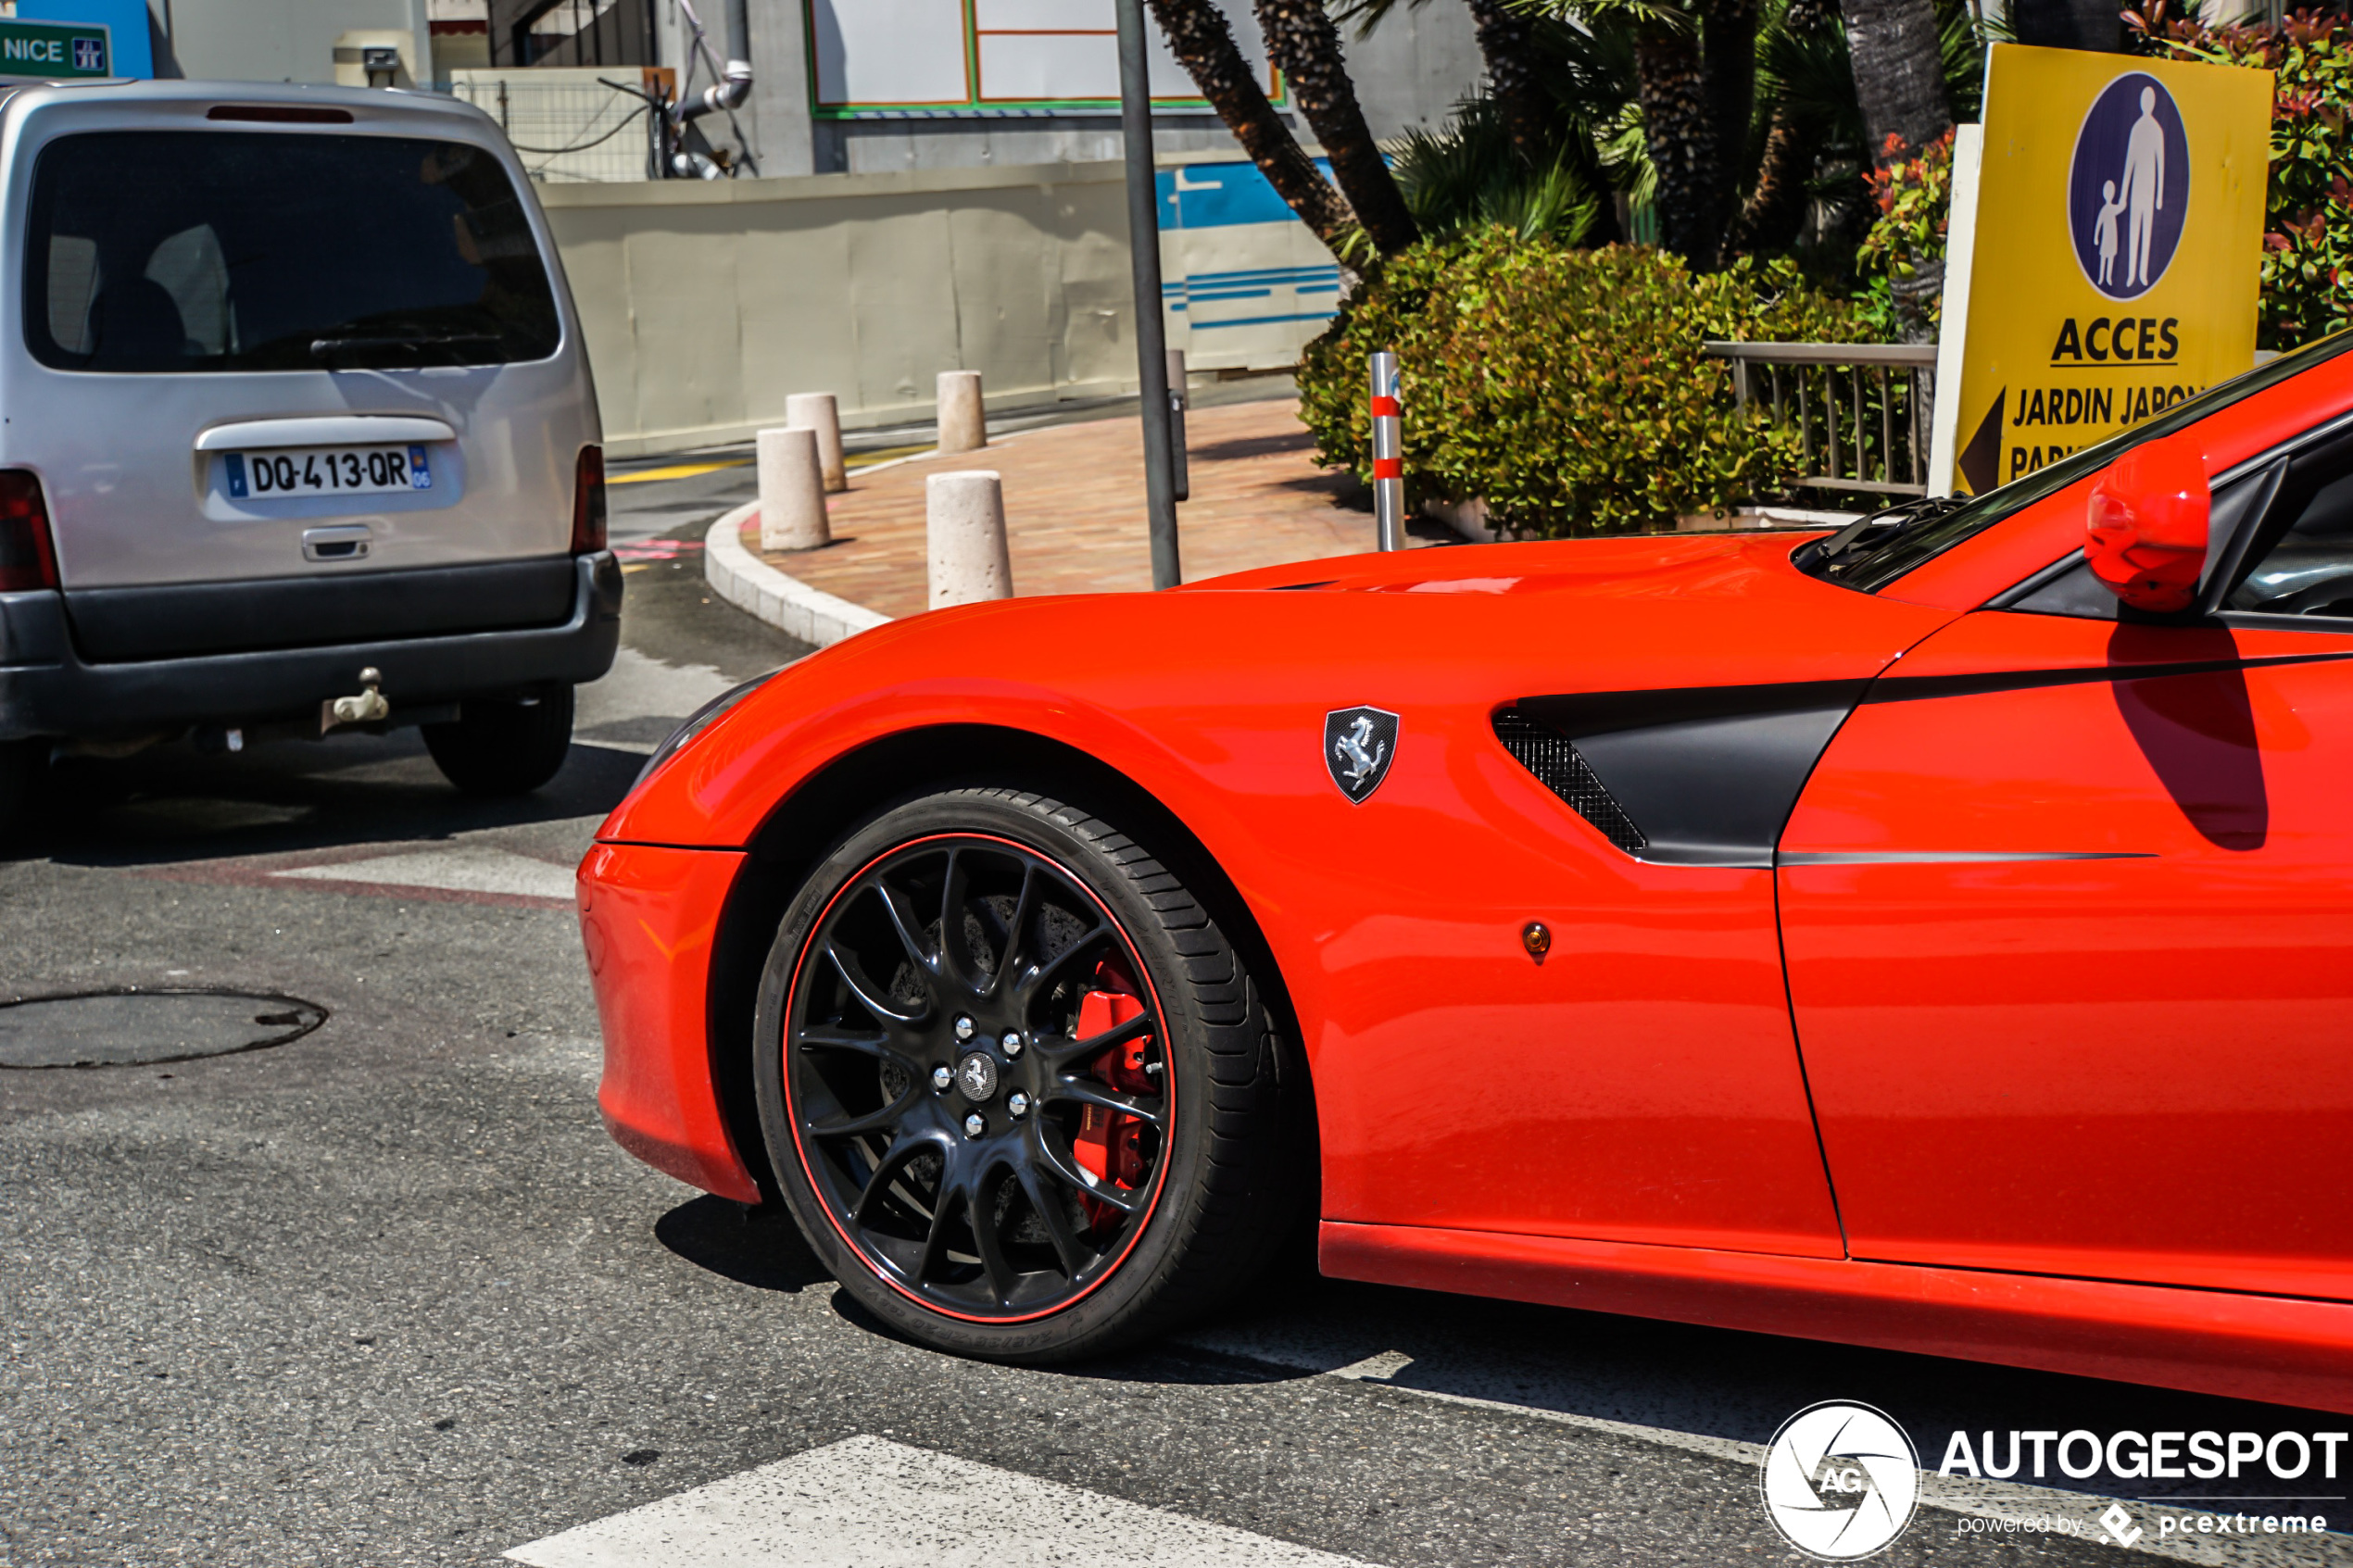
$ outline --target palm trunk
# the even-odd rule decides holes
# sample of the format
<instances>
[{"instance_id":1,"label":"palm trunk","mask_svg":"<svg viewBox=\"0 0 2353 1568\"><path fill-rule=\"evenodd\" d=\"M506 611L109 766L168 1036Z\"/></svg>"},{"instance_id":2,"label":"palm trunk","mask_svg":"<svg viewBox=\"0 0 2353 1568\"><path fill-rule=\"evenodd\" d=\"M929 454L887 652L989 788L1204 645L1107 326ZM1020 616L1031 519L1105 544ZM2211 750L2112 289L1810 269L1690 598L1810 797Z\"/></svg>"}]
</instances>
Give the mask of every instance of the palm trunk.
<instances>
[{"instance_id":1,"label":"palm trunk","mask_svg":"<svg viewBox=\"0 0 2353 1568\"><path fill-rule=\"evenodd\" d=\"M1648 146L1657 173L1656 207L1662 244L1698 271L1713 270L1720 260L1725 219L1718 199L1720 161L1700 42L1692 30L1654 23L1643 27L1636 43L1636 72Z\"/></svg>"},{"instance_id":2,"label":"palm trunk","mask_svg":"<svg viewBox=\"0 0 2353 1568\"><path fill-rule=\"evenodd\" d=\"M1873 160L1879 168L1912 156L1951 129L1953 119L1944 86L1938 27L1931 0L1843 0L1852 71ZM2111 26L2115 26L2114 6L2110 0Z\"/></svg>"},{"instance_id":3,"label":"palm trunk","mask_svg":"<svg viewBox=\"0 0 2353 1568\"><path fill-rule=\"evenodd\" d=\"M1755 183L1734 225L1733 245L1743 252L1785 251L1794 245L1802 232L1812 203L1808 186L1820 155L1823 128L1784 103L1777 103ZM1784 11L1780 26L1791 36L1802 39L1817 38L1830 26L1830 16L1822 0L1794 0Z\"/></svg>"},{"instance_id":4,"label":"palm trunk","mask_svg":"<svg viewBox=\"0 0 2353 1568\"><path fill-rule=\"evenodd\" d=\"M1533 47L1530 27L1525 16L1506 7L1502 0L1466 0L1487 71L1489 92L1501 112L1514 147L1531 169L1547 168L1552 152L1541 91L1530 66Z\"/></svg>"},{"instance_id":5,"label":"palm trunk","mask_svg":"<svg viewBox=\"0 0 2353 1568\"><path fill-rule=\"evenodd\" d=\"M1418 232L1364 118L1344 65L1337 30L1320 0L1254 0L1254 10L1271 56L1283 72L1300 109L1331 160L1335 179L1377 252L1385 257L1402 251L1418 239Z\"/></svg>"},{"instance_id":6,"label":"palm trunk","mask_svg":"<svg viewBox=\"0 0 2353 1568\"><path fill-rule=\"evenodd\" d=\"M1274 109L1247 58L1239 51L1224 15L1207 0L1149 0L1150 7L1176 55L1200 91L1275 190L1328 249L1339 255L1356 226L1355 216L1340 194L1327 182Z\"/></svg>"},{"instance_id":7,"label":"palm trunk","mask_svg":"<svg viewBox=\"0 0 2353 1568\"><path fill-rule=\"evenodd\" d=\"M1701 48L1710 115L1718 155L1713 200L1721 224L1732 219L1743 170L1736 166L1746 155L1755 104L1755 71L1758 6L1757 0L1709 0L1699 7L1702 18Z\"/></svg>"},{"instance_id":8,"label":"palm trunk","mask_svg":"<svg viewBox=\"0 0 2353 1568\"><path fill-rule=\"evenodd\" d=\"M1748 253L1783 251L1794 244L1802 231L1809 205L1808 180L1817 158L1817 141L1785 107L1776 109L1755 183L1734 226L1733 248Z\"/></svg>"}]
</instances>

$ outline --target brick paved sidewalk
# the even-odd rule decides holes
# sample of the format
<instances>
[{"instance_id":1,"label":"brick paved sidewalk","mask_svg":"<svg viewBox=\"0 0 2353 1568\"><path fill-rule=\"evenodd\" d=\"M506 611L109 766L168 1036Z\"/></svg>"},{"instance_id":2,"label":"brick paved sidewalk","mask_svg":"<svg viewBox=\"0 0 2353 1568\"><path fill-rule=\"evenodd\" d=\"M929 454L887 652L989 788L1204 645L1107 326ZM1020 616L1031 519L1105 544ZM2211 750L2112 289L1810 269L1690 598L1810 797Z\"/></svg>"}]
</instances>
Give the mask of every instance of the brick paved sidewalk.
<instances>
[{"instance_id":1,"label":"brick paved sidewalk","mask_svg":"<svg viewBox=\"0 0 2353 1568\"><path fill-rule=\"evenodd\" d=\"M828 499L833 545L814 550L763 554L775 568L813 586L896 619L927 608L925 481L933 472L988 468L1002 475L1014 589L1022 596L1151 588L1140 433L1133 417L1026 432L976 453L924 457L870 473L851 472L851 490ZM1372 514L1336 505L1346 480L1313 465L1313 440L1297 420L1295 398L1195 409L1188 416L1191 499L1178 508L1181 560L1187 582L1262 566L1372 550L1375 542ZM756 518L745 529L746 546L760 555Z\"/></svg>"}]
</instances>

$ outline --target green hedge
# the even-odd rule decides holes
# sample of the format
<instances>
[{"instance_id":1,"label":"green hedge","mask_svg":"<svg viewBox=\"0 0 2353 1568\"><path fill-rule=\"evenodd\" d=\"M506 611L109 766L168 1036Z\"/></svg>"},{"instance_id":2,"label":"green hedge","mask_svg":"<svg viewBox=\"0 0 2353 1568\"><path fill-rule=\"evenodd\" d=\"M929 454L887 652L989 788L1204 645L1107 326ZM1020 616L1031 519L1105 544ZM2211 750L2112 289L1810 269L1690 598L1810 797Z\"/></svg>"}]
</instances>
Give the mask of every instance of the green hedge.
<instances>
[{"instance_id":1,"label":"green hedge","mask_svg":"<svg viewBox=\"0 0 2353 1568\"><path fill-rule=\"evenodd\" d=\"M1769 491L1796 466L1795 435L1736 408L1730 367L1701 353L1705 339L1767 341L1849 340L1856 331L1845 307L1809 289L1789 263L1742 264L1695 278L1672 256L1626 245L1586 251L1493 230L1422 245L1389 261L1353 294L1332 326L1305 351L1299 374L1302 419L1317 438L1319 461L1370 476L1366 366L1370 352L1393 348L1401 358L1409 501L1485 499L1491 521L1519 536L1556 537L1671 529L1684 514L1722 511Z\"/></svg>"}]
</instances>

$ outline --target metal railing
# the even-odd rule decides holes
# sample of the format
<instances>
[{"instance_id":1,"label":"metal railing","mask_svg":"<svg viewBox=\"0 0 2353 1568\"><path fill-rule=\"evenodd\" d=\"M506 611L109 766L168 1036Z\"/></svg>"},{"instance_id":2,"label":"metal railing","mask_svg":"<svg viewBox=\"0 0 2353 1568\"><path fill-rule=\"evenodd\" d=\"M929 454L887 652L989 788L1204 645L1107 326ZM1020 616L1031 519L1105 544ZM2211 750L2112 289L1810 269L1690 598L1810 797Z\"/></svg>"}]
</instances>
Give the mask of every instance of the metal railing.
<instances>
[{"instance_id":1,"label":"metal railing","mask_svg":"<svg viewBox=\"0 0 2353 1568\"><path fill-rule=\"evenodd\" d=\"M1933 370L1938 349L1932 345L1741 343L1710 341L1704 345L1707 355L1730 361L1741 408L1769 395L1774 420L1795 424L1801 438L1801 471L1789 482L1796 486L1912 497L1927 494Z\"/></svg>"}]
</instances>

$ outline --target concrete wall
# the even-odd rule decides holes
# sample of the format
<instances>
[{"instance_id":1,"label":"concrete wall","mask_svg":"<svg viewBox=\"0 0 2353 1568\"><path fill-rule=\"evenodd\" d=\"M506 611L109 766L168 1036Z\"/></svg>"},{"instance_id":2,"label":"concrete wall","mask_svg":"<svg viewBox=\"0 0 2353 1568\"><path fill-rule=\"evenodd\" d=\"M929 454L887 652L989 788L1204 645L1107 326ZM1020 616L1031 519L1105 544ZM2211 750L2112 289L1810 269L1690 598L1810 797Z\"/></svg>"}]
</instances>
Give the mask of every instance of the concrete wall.
<instances>
[{"instance_id":1,"label":"concrete wall","mask_svg":"<svg viewBox=\"0 0 2353 1568\"><path fill-rule=\"evenodd\" d=\"M1137 372L1122 170L1114 163L893 174L543 186L539 190L582 317L609 449L617 457L737 441L782 420L791 393L832 391L851 429L929 419L939 370L979 370L993 410L1133 393ZM1340 270L1246 162L1163 167L1164 307L1170 346L1185 349L1196 371L1286 369L1338 307Z\"/></svg>"},{"instance_id":2,"label":"concrete wall","mask_svg":"<svg viewBox=\"0 0 2353 1568\"><path fill-rule=\"evenodd\" d=\"M404 67L399 85L409 85L412 78L431 81L431 50L424 0L170 0L170 48L182 74L191 79L260 81L327 83L354 81L357 59L341 62L346 69L338 75L337 45L351 53L359 42L393 44L401 49Z\"/></svg>"},{"instance_id":3,"label":"concrete wall","mask_svg":"<svg viewBox=\"0 0 2353 1568\"><path fill-rule=\"evenodd\" d=\"M781 420L789 393L833 391L852 428L929 417L939 370L981 370L995 408L1132 392L1136 371L1120 168L1100 165L622 185L546 186L541 193L583 320L610 451L623 455L737 440Z\"/></svg>"}]
</instances>

